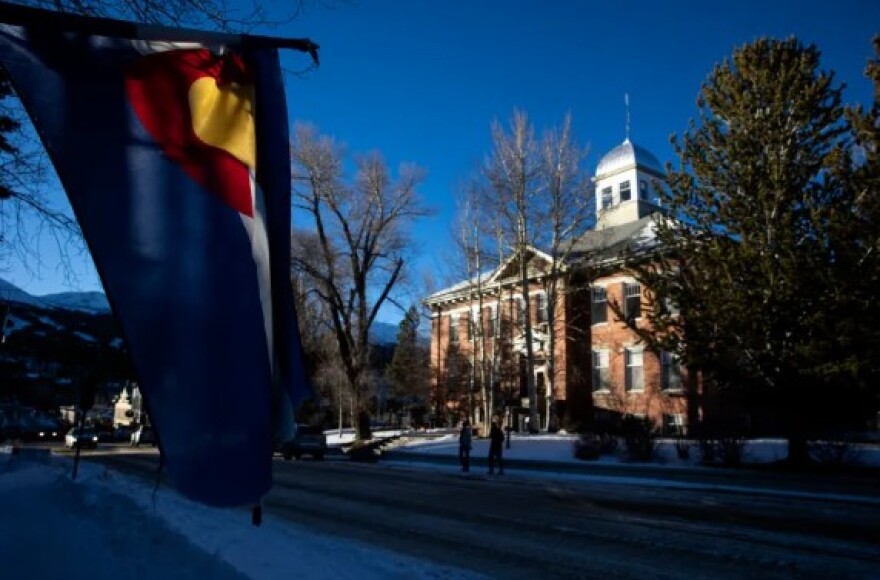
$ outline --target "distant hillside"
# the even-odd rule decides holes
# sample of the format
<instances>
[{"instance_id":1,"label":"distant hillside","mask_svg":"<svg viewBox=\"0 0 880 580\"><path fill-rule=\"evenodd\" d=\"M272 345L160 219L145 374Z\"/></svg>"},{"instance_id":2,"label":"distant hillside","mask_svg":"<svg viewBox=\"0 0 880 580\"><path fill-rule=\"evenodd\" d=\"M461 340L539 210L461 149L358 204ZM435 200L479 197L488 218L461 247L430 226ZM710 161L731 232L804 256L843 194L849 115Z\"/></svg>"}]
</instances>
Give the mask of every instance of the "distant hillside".
<instances>
[{"instance_id":1,"label":"distant hillside","mask_svg":"<svg viewBox=\"0 0 880 580\"><path fill-rule=\"evenodd\" d=\"M96 313L110 313L110 307L106 295L100 292L93 291L91 292L72 292L53 294L42 296L42 300L56 308L70 310L77 310Z\"/></svg>"},{"instance_id":2,"label":"distant hillside","mask_svg":"<svg viewBox=\"0 0 880 580\"><path fill-rule=\"evenodd\" d=\"M84 372L95 373L110 381L124 381L133 377L117 324L111 313L106 296L99 292L70 292L36 297L0 278L0 316L7 314L0 347L0 400L10 397L41 406L55 406L76 400L71 388ZM382 358L383 366L389 362L397 342L398 324L376 321L371 328L371 343L377 346L373 355Z\"/></svg>"},{"instance_id":3,"label":"distant hillside","mask_svg":"<svg viewBox=\"0 0 880 580\"><path fill-rule=\"evenodd\" d=\"M382 345L392 345L397 343L398 325L380 322L374 322L370 330L370 342Z\"/></svg>"},{"instance_id":4,"label":"distant hillside","mask_svg":"<svg viewBox=\"0 0 880 580\"><path fill-rule=\"evenodd\" d=\"M93 314L110 314L109 302L105 294L98 292L72 292L58 293L41 296L34 296L19 288L7 281L0 278L0 304L5 301L21 303L48 310L57 310L78 311ZM374 322L371 331L371 342L380 345L394 345L397 341L398 325L392 323Z\"/></svg>"},{"instance_id":5,"label":"distant hillside","mask_svg":"<svg viewBox=\"0 0 880 580\"><path fill-rule=\"evenodd\" d=\"M35 297L0 278L0 316L5 317L0 351L0 400L11 398L27 404L48 408L75 402L79 383L85 377L96 377L105 388L133 377L128 358L122 348L122 342L116 321L110 313L105 296L97 292L59 294Z\"/></svg>"},{"instance_id":6,"label":"distant hillside","mask_svg":"<svg viewBox=\"0 0 880 580\"><path fill-rule=\"evenodd\" d=\"M370 333L371 343L382 345L397 345L397 337L399 330L399 323L374 322ZM425 324L419 325L418 334L419 342L427 347L430 343L430 330L424 328Z\"/></svg>"},{"instance_id":7,"label":"distant hillside","mask_svg":"<svg viewBox=\"0 0 880 580\"><path fill-rule=\"evenodd\" d=\"M0 300L16 302L38 306L45 306L42 300L25 292L6 280L0 278Z\"/></svg>"},{"instance_id":8,"label":"distant hillside","mask_svg":"<svg viewBox=\"0 0 880 580\"><path fill-rule=\"evenodd\" d=\"M7 301L16 302L49 309L75 310L93 313L110 313L109 301L102 292L70 292L50 294L42 296L35 296L30 294L0 277L0 302Z\"/></svg>"}]
</instances>

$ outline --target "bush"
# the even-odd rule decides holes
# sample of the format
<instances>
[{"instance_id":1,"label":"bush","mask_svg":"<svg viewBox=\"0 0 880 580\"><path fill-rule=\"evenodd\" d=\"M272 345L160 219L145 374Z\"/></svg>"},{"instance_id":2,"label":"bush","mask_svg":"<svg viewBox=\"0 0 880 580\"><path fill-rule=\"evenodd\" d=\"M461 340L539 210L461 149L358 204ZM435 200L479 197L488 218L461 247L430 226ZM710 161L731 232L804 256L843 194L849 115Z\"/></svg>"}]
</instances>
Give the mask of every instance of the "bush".
<instances>
[{"instance_id":1,"label":"bush","mask_svg":"<svg viewBox=\"0 0 880 580\"><path fill-rule=\"evenodd\" d=\"M701 437L699 440L699 445L701 457L700 458L701 463L706 464L711 464L715 462L717 455L717 442L715 439L707 437Z\"/></svg>"},{"instance_id":2,"label":"bush","mask_svg":"<svg viewBox=\"0 0 880 580\"><path fill-rule=\"evenodd\" d=\"M741 435L725 435L719 439L717 443L718 447L718 456L724 466L733 467L741 466L744 455L745 443L745 437Z\"/></svg>"},{"instance_id":3,"label":"bush","mask_svg":"<svg viewBox=\"0 0 880 580\"><path fill-rule=\"evenodd\" d=\"M616 452L618 445L618 438L614 435L610 433L599 433L597 436L599 442L600 454L606 455L610 455Z\"/></svg>"},{"instance_id":4,"label":"bush","mask_svg":"<svg viewBox=\"0 0 880 580\"><path fill-rule=\"evenodd\" d=\"M562 420L562 430L563 430L569 433L583 433L587 430L587 426L585 422L579 419L568 417L564 417Z\"/></svg>"},{"instance_id":5,"label":"bush","mask_svg":"<svg viewBox=\"0 0 880 580\"><path fill-rule=\"evenodd\" d=\"M690 454L691 442L682 435L677 435L675 439L674 444L677 455L679 459L686 460L690 459Z\"/></svg>"},{"instance_id":6,"label":"bush","mask_svg":"<svg viewBox=\"0 0 880 580\"><path fill-rule=\"evenodd\" d=\"M616 451L617 445L617 438L613 435L609 433L586 433L581 435L579 439L574 442L574 454L575 458L585 460L594 460L598 459L600 455L607 455L612 454Z\"/></svg>"},{"instance_id":7,"label":"bush","mask_svg":"<svg viewBox=\"0 0 880 580\"><path fill-rule=\"evenodd\" d=\"M622 427L622 431L627 450L628 457L632 460L637 461L650 461L655 457L657 432L652 421L648 418L628 417L623 420Z\"/></svg>"},{"instance_id":8,"label":"bush","mask_svg":"<svg viewBox=\"0 0 880 580\"><path fill-rule=\"evenodd\" d=\"M576 459L593 461L599 459L600 453L598 444L593 437L586 433L573 443L574 451L574 456Z\"/></svg>"},{"instance_id":9,"label":"bush","mask_svg":"<svg viewBox=\"0 0 880 580\"><path fill-rule=\"evenodd\" d=\"M378 449L378 445L371 441L366 441L356 440L349 448L346 453L352 461L367 462L377 462L382 452Z\"/></svg>"},{"instance_id":10,"label":"bush","mask_svg":"<svg viewBox=\"0 0 880 580\"><path fill-rule=\"evenodd\" d=\"M809 443L810 456L822 465L830 467L838 467L852 465L858 462L861 452L850 441L839 438L813 441Z\"/></svg>"},{"instance_id":11,"label":"bush","mask_svg":"<svg viewBox=\"0 0 880 580\"><path fill-rule=\"evenodd\" d=\"M701 455L701 463L710 465L719 462L723 465L729 467L737 467L741 465L745 455L745 449L746 439L744 435L738 434L725 433L723 434L716 434L716 437L706 436L700 437L699 444Z\"/></svg>"}]
</instances>

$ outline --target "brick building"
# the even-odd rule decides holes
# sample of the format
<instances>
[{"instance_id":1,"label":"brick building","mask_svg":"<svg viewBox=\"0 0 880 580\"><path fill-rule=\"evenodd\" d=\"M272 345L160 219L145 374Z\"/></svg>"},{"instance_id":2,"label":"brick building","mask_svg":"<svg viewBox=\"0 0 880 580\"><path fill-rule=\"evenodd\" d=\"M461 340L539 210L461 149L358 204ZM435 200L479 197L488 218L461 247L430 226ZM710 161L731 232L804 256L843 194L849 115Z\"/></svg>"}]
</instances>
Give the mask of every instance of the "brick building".
<instances>
[{"instance_id":1,"label":"brick building","mask_svg":"<svg viewBox=\"0 0 880 580\"><path fill-rule=\"evenodd\" d=\"M527 260L534 371L542 428L617 421L625 415L646 416L667 433L685 431L702 413L696 377L690 377L670 353L648 350L614 310L647 329L646 309L653 303L649 294L624 267L624 253L641 253L647 260L656 249L653 221L662 214L657 195L666 175L656 156L627 140L602 157L593 180L596 202L596 226L572 242L561 270L553 313L548 311L547 278L552 258L536 248L510 257L494 271L434 293L424 300L432 312L431 359L437 420L452 423L473 408L477 426L486 423L488 414L503 414L515 429L525 429L528 413L525 353L525 302L521 293L519 259ZM552 341L555 357L549 357Z\"/></svg>"}]
</instances>

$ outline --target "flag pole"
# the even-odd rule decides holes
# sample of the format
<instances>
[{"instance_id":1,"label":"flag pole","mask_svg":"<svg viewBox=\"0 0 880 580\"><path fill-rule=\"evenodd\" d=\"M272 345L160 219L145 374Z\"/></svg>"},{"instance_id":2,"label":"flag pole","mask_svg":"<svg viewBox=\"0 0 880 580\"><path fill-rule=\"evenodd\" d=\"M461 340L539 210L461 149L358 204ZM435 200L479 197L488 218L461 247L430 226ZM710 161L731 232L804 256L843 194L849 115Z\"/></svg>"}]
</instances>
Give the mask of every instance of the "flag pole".
<instances>
[{"instance_id":1,"label":"flag pole","mask_svg":"<svg viewBox=\"0 0 880 580\"><path fill-rule=\"evenodd\" d=\"M216 44L262 48L290 49L308 53L316 65L319 64L318 50L320 46L307 38L283 38L257 35L237 34L192 29L176 28L152 24L143 24L127 21L65 13L29 7L0 1L0 23L22 26L39 26L42 31L51 28L100 36L160 41L196 41Z\"/></svg>"}]
</instances>

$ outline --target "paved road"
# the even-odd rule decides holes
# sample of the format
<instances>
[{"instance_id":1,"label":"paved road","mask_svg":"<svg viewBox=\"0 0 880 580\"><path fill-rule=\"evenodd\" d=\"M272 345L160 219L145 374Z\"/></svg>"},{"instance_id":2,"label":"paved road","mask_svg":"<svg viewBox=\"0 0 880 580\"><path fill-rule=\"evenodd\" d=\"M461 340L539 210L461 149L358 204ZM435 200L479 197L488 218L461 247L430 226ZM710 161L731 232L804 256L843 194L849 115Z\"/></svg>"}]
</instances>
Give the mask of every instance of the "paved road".
<instances>
[{"instance_id":1,"label":"paved road","mask_svg":"<svg viewBox=\"0 0 880 580\"><path fill-rule=\"evenodd\" d=\"M510 472L503 477L414 468L398 463L363 464L331 459L326 461L275 462L275 485L265 503L268 512L328 534L349 537L381 547L501 578L880 578L880 503L871 498L825 499L724 489L680 489L606 481L555 480ZM156 455L142 452L138 454L88 455L123 469L155 476Z\"/></svg>"}]
</instances>

